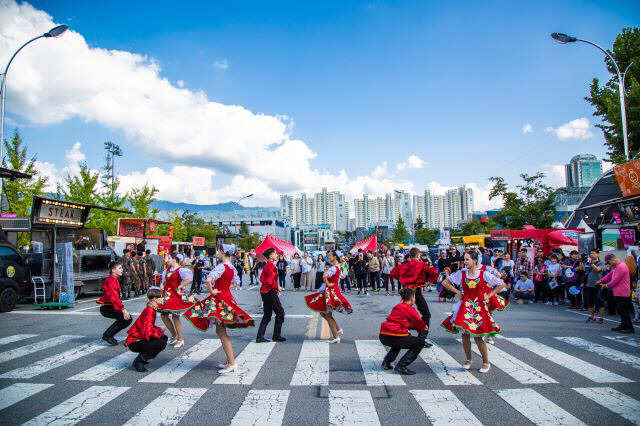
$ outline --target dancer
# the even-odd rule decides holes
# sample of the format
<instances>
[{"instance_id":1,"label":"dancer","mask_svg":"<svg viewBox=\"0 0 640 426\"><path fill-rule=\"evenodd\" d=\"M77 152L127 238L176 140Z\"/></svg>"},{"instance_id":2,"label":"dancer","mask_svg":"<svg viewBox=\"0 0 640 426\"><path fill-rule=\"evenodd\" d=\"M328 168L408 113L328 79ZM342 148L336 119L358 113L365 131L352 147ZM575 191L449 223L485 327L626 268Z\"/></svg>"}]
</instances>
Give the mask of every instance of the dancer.
<instances>
[{"instance_id":1,"label":"dancer","mask_svg":"<svg viewBox=\"0 0 640 426\"><path fill-rule=\"evenodd\" d=\"M340 335L344 333L333 317L332 313L334 310L339 311L344 311L348 314L352 313L353 309L348 301L342 294L339 286L340 274L339 257L336 251L333 250L328 252L330 267L324 272L324 283L318 292L305 296L305 300L308 307L313 310L318 312L328 324L333 334L333 339L328 343L340 343Z\"/></svg>"},{"instance_id":2,"label":"dancer","mask_svg":"<svg viewBox=\"0 0 640 426\"><path fill-rule=\"evenodd\" d=\"M174 253L170 253L168 260L168 266L162 275L162 280L161 289L164 295L164 303L160 305L158 310L161 314L161 318L171 335L171 337L167 342L177 348L184 347L184 341L182 331L182 324L180 320L180 315L192 307L198 302L194 297L185 295L185 288L192 282L192 273L188 268L181 267L182 255Z\"/></svg>"},{"instance_id":3,"label":"dancer","mask_svg":"<svg viewBox=\"0 0 640 426\"><path fill-rule=\"evenodd\" d=\"M263 254L267 260L260 277L261 286L260 291L263 304L263 316L259 326L256 341L258 343L270 342L264 338L265 331L271 319L272 313L275 312L275 322L272 340L278 342L283 342L287 339L281 336L281 329L284 321L285 313L280 302L279 295L282 290L278 283L278 272L275 264L279 258L274 248L267 248Z\"/></svg>"},{"instance_id":4,"label":"dancer","mask_svg":"<svg viewBox=\"0 0 640 426\"><path fill-rule=\"evenodd\" d=\"M423 333L425 340L424 346L428 348L433 345L426 341L430 323L431 314L427 303L422 293L422 288L427 281L432 282L437 280L438 273L437 269L419 260L421 255L420 250L416 247L412 247L409 252L410 261L398 265L391 270L391 278L396 279L404 287L413 288L415 291L415 301L417 309L420 313L427 327Z\"/></svg>"},{"instance_id":5,"label":"dancer","mask_svg":"<svg viewBox=\"0 0 640 426\"><path fill-rule=\"evenodd\" d=\"M218 365L220 374L227 374L236 370L237 366L233 352L232 344L226 330L228 328L244 328L254 326L254 321L248 314L238 307L230 289L238 284L239 280L237 272L230 261L235 252L235 245L222 244L222 249L218 250L218 256L221 261L211 272L207 278L206 285L210 295L185 313L185 318L190 321L193 326L202 331L206 331L210 324L215 324L216 330L227 358L227 363Z\"/></svg>"},{"instance_id":6,"label":"dancer","mask_svg":"<svg viewBox=\"0 0 640 426\"><path fill-rule=\"evenodd\" d=\"M482 336L491 336L500 333L501 329L492 318L490 309L491 299L505 287L504 282L499 278L489 272L479 270L477 251L464 254L464 262L465 268L450 275L442 284L449 290L454 292L460 299L454 307L453 312L441 325L450 333L457 334L458 330L462 330L462 341L466 358L465 369L471 369L471 344L470 337L472 334L483 359L483 365L478 371L485 374L490 368L489 356L486 344ZM456 285L461 285L462 291L457 289Z\"/></svg>"},{"instance_id":7,"label":"dancer","mask_svg":"<svg viewBox=\"0 0 640 426\"><path fill-rule=\"evenodd\" d=\"M134 360L132 365L135 370L139 372L145 372L149 370L144 366L166 348L168 339L162 328L156 326L156 310L163 300L162 292L159 287L150 287L146 294L148 299L147 305L136 320L132 327L128 331L128 336L124 344L130 350L139 354Z\"/></svg>"},{"instance_id":8,"label":"dancer","mask_svg":"<svg viewBox=\"0 0 640 426\"><path fill-rule=\"evenodd\" d=\"M101 315L108 318L117 320L103 333L102 339L111 345L118 345L117 341L113 336L131 324L132 320L131 316L122 303L120 296L120 288L119 279L123 273L123 265L118 261L112 261L109 265L111 275L104 280L102 285L103 295L95 302L102 305L100 308Z\"/></svg>"},{"instance_id":9,"label":"dancer","mask_svg":"<svg viewBox=\"0 0 640 426\"><path fill-rule=\"evenodd\" d=\"M382 369L387 370L394 369L398 373L404 375L413 375L415 372L407 368L418 356L424 346L424 333L426 330L426 325L418 313L413 307L415 303L415 289L405 287L399 290L399 294L401 298L401 302L393 308L386 320L381 324L379 336L380 341L383 345L391 347L382 363ZM394 368L391 364L397 357L401 349L409 349ZM418 336L411 336L408 331L412 329L418 331Z\"/></svg>"}]
</instances>

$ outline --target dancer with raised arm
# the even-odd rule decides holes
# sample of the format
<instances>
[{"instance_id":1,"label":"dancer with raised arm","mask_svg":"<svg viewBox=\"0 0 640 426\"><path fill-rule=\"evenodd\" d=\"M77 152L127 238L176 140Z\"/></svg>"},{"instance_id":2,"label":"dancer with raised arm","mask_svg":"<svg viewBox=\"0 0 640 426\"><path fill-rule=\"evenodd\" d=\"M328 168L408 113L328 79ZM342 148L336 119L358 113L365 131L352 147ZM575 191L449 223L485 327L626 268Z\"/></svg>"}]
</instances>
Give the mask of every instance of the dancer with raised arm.
<instances>
[{"instance_id":1,"label":"dancer with raised arm","mask_svg":"<svg viewBox=\"0 0 640 426\"><path fill-rule=\"evenodd\" d=\"M279 295L282 290L278 283L278 271L275 265L278 259L278 254L274 248L267 248L263 254L267 260L260 277L261 286L260 293L263 304L263 316L260 323L256 339L256 343L264 343L270 341L264 338L265 332L272 315L275 311L275 322L272 340L278 342L283 342L287 340L281 334L282 325L284 321L285 313L280 302Z\"/></svg>"}]
</instances>

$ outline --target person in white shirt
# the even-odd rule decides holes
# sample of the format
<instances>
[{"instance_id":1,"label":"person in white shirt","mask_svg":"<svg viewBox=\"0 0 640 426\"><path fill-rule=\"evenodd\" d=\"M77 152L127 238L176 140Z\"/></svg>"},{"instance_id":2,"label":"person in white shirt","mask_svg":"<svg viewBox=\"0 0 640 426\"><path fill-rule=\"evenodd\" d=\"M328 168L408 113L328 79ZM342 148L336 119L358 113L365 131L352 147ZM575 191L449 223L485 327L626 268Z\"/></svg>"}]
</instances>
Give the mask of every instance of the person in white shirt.
<instances>
[{"instance_id":1,"label":"person in white shirt","mask_svg":"<svg viewBox=\"0 0 640 426\"><path fill-rule=\"evenodd\" d=\"M535 292L534 291L534 285L531 279L530 280L526 271L522 271L518 280L514 286L514 297L517 301L518 304L524 304L526 300L527 304L532 304Z\"/></svg>"}]
</instances>

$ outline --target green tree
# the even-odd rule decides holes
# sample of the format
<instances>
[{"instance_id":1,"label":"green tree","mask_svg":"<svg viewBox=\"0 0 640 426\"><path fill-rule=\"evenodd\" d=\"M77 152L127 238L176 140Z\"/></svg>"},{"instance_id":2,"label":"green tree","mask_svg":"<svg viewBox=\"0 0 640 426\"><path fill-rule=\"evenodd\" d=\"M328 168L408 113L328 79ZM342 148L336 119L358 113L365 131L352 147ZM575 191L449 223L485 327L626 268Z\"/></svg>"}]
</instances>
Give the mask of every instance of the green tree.
<instances>
[{"instance_id":1,"label":"green tree","mask_svg":"<svg viewBox=\"0 0 640 426\"><path fill-rule=\"evenodd\" d=\"M146 182L145 185L139 188L132 189L129 195L129 202L133 211L134 216L141 218L146 218L153 217L153 213L157 213L157 210L154 211L150 210L150 206L156 199L156 195L159 191L153 186L149 186Z\"/></svg>"},{"instance_id":2,"label":"green tree","mask_svg":"<svg viewBox=\"0 0 640 426\"><path fill-rule=\"evenodd\" d=\"M93 173L85 163L81 163L79 174L73 177L69 174L65 177L64 184L57 183L57 197L68 201L94 205L99 203L99 198L97 194L97 188L99 176L98 172ZM96 214L100 210L92 209L85 226L90 228L98 226L95 222Z\"/></svg>"},{"instance_id":3,"label":"green tree","mask_svg":"<svg viewBox=\"0 0 640 426\"><path fill-rule=\"evenodd\" d=\"M415 234L415 242L419 244L425 244L431 246L437 242L438 238L438 231L426 228L422 228L416 229Z\"/></svg>"},{"instance_id":4,"label":"green tree","mask_svg":"<svg viewBox=\"0 0 640 426\"><path fill-rule=\"evenodd\" d=\"M393 230L393 242L400 243L405 241L409 238L409 234L406 229L404 221L400 215Z\"/></svg>"},{"instance_id":5,"label":"green tree","mask_svg":"<svg viewBox=\"0 0 640 426\"><path fill-rule=\"evenodd\" d=\"M640 28L624 28L614 41L613 50L608 52L616 59L622 73L633 62L626 75L624 88L628 130L629 149L631 158L640 152ZM593 115L599 117L603 124L596 124L604 133L605 143L610 160L616 163L621 163L625 161L618 79L614 64L606 55L605 62L608 70L613 76L602 86L596 77L591 83L589 96L585 98L595 109Z\"/></svg>"},{"instance_id":6,"label":"green tree","mask_svg":"<svg viewBox=\"0 0 640 426\"><path fill-rule=\"evenodd\" d=\"M245 222L241 222L239 230L239 234L245 236L249 235L249 230L248 226Z\"/></svg>"},{"instance_id":7,"label":"green tree","mask_svg":"<svg viewBox=\"0 0 640 426\"><path fill-rule=\"evenodd\" d=\"M422 229L424 225L424 224L423 220L421 216L418 216L417 221L416 219L415 229Z\"/></svg>"},{"instance_id":8,"label":"green tree","mask_svg":"<svg viewBox=\"0 0 640 426\"><path fill-rule=\"evenodd\" d=\"M470 221L461 225L459 235L467 236L470 235L475 235L488 233L491 229L495 228L495 222L489 218L484 224L475 218Z\"/></svg>"},{"instance_id":9,"label":"green tree","mask_svg":"<svg viewBox=\"0 0 640 426\"><path fill-rule=\"evenodd\" d=\"M534 175L520 174L524 183L516 187L518 191L511 191L502 177L493 177L489 179L494 183L489 195L490 200L500 196L505 204L499 214L495 216L495 222L506 229L521 229L524 225L531 224L538 228L548 228L552 225L556 210L554 205L555 193L554 189L542 183L545 177L545 173L538 173Z\"/></svg>"},{"instance_id":10,"label":"green tree","mask_svg":"<svg viewBox=\"0 0 640 426\"><path fill-rule=\"evenodd\" d=\"M32 201L33 196L42 194L49 178L40 175L35 165L36 160L36 156L29 157L27 153L28 147L21 137L18 129L15 129L13 136L10 141L6 140L2 141L4 146L5 156L2 160L2 167L32 175L30 179L3 180L3 190L8 202L10 211L19 216L29 216L31 211ZM18 244L23 245L29 243L29 235L25 233L19 233L18 238Z\"/></svg>"}]
</instances>

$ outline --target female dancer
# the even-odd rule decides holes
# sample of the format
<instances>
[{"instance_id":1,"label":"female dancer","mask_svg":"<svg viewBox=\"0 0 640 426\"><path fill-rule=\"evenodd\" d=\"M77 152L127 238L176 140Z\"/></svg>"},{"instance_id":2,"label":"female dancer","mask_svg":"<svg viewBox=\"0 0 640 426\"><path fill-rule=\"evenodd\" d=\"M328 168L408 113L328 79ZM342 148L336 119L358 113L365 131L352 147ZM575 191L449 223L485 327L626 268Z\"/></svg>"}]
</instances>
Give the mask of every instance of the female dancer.
<instances>
[{"instance_id":1,"label":"female dancer","mask_svg":"<svg viewBox=\"0 0 640 426\"><path fill-rule=\"evenodd\" d=\"M176 348L184 347L184 342L180 317L181 314L194 306L197 301L193 296L186 295L185 288L192 282L192 272L188 269L180 266L182 255L174 253L170 253L168 260L168 268L163 272L162 279L161 289L164 295L164 303L158 307L163 322L170 333L171 337L168 342ZM168 317L171 313L171 319Z\"/></svg>"},{"instance_id":2,"label":"female dancer","mask_svg":"<svg viewBox=\"0 0 640 426\"><path fill-rule=\"evenodd\" d=\"M483 340L483 336L499 334L501 330L491 316L491 299L505 287L503 280L489 272L480 270L478 264L478 253L474 251L464 255L464 262L465 268L452 274L442 282L444 287L457 294L460 300L454 307L453 313L441 324L447 331L456 334L461 329L463 333L462 338L463 346L466 357L465 369L471 369L471 344L470 337L472 334L483 359L483 365L479 372L484 373L488 372L490 368L489 357L487 347ZM462 285L462 291L456 289L456 285Z\"/></svg>"},{"instance_id":3,"label":"female dancer","mask_svg":"<svg viewBox=\"0 0 640 426\"><path fill-rule=\"evenodd\" d=\"M352 308L349 302L342 294L339 287L340 273L339 257L335 251L329 251L328 254L329 261L331 266L326 270L323 277L324 281L324 285L319 290L319 292L305 296L305 300L308 307L313 310L319 312L322 317L326 320L331 330L334 338L328 343L340 343L340 335L344 332L338 325L332 314L333 310L344 311L348 314L352 313Z\"/></svg>"},{"instance_id":4,"label":"female dancer","mask_svg":"<svg viewBox=\"0 0 640 426\"><path fill-rule=\"evenodd\" d=\"M230 261L235 252L235 246L223 244L222 249L218 251L218 256L221 261L211 272L207 278L206 285L210 295L186 312L185 316L193 326L202 331L206 331L211 323L216 325L216 332L220 339L228 361L220 366L219 373L226 374L235 371L237 367L230 338L227 334L226 328L243 328L254 326L254 320L238 306L230 290L238 284L239 280L237 272Z\"/></svg>"}]
</instances>

